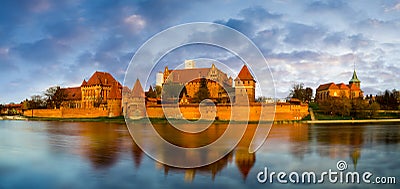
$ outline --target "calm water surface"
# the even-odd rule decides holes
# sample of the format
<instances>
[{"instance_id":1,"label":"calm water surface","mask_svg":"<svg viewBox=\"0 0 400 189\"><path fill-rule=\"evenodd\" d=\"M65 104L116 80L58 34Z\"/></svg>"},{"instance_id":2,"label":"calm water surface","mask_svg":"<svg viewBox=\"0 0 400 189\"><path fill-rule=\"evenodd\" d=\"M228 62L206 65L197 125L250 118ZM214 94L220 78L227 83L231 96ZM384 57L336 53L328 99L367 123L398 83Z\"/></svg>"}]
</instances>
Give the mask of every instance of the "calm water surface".
<instances>
[{"instance_id":1,"label":"calm water surface","mask_svg":"<svg viewBox=\"0 0 400 189\"><path fill-rule=\"evenodd\" d=\"M336 163L340 160L345 160L348 165L347 171L371 172L376 176L396 176L396 183L400 182L400 124L356 125L316 125L298 124L274 125L266 142L261 149L254 154L248 153L247 148L250 143L255 126L250 126L248 131L235 149L219 161L208 166L196 169L180 169L171 167L158 163L145 155L137 145L133 143L125 124L102 123L96 122L62 122L0 121L0 189L11 188L175 188L322 188L399 188L399 185L347 184L289 184L269 183L261 184L257 182L256 175L266 167L272 171L298 172L311 171L318 173L331 169L337 172ZM155 126L164 137L174 139L174 143L186 146L201 146L209 143L209 139L218 138L227 126L223 124L213 125L211 129L206 130L204 140L197 140L169 131L163 124L159 124Z\"/></svg>"}]
</instances>

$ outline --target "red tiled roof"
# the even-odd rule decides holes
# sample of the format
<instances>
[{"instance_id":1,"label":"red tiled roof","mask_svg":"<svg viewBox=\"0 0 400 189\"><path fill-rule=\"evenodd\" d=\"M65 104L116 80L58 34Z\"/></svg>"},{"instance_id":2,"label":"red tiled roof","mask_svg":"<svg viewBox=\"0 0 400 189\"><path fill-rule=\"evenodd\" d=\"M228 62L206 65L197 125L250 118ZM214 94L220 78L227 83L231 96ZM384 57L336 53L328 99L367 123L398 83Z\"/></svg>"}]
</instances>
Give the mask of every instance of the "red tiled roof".
<instances>
[{"instance_id":1,"label":"red tiled roof","mask_svg":"<svg viewBox=\"0 0 400 189\"><path fill-rule=\"evenodd\" d=\"M86 86L88 84L86 80L84 79L81 85L82 86Z\"/></svg>"},{"instance_id":2,"label":"red tiled roof","mask_svg":"<svg viewBox=\"0 0 400 189\"><path fill-rule=\"evenodd\" d=\"M145 94L140 82L139 79L137 79L132 90L132 97L140 98L144 98L145 96Z\"/></svg>"},{"instance_id":3,"label":"red tiled roof","mask_svg":"<svg viewBox=\"0 0 400 189\"><path fill-rule=\"evenodd\" d=\"M3 106L6 108L22 108L22 104L7 104Z\"/></svg>"},{"instance_id":4,"label":"red tiled roof","mask_svg":"<svg viewBox=\"0 0 400 189\"><path fill-rule=\"evenodd\" d=\"M169 70L170 73L167 79L168 81L180 83L186 83L195 79L205 77L203 78L207 77L208 74L211 68L194 68L192 69L187 69L173 70Z\"/></svg>"},{"instance_id":5,"label":"red tiled roof","mask_svg":"<svg viewBox=\"0 0 400 189\"><path fill-rule=\"evenodd\" d=\"M66 95L65 100L81 100L82 96L81 87L75 87L71 88L64 88L60 89L64 91L62 92Z\"/></svg>"},{"instance_id":6,"label":"red tiled roof","mask_svg":"<svg viewBox=\"0 0 400 189\"><path fill-rule=\"evenodd\" d=\"M336 84L332 83L326 83L328 84L323 84L318 87L317 90L317 91L331 89L339 89L339 88Z\"/></svg>"},{"instance_id":7,"label":"red tiled roof","mask_svg":"<svg viewBox=\"0 0 400 189\"><path fill-rule=\"evenodd\" d=\"M239 73L237 78L235 80L241 79L239 80L254 80L253 76L251 74L246 65L244 65Z\"/></svg>"},{"instance_id":8,"label":"red tiled roof","mask_svg":"<svg viewBox=\"0 0 400 189\"><path fill-rule=\"evenodd\" d=\"M92 77L88 80L87 85L111 85L116 82L120 83L111 75L112 74L105 72L101 72L97 71L91 76Z\"/></svg>"},{"instance_id":9,"label":"red tiled roof","mask_svg":"<svg viewBox=\"0 0 400 189\"><path fill-rule=\"evenodd\" d=\"M108 98L115 99L121 99L122 97L122 86L117 82L111 85L110 94L108 97Z\"/></svg>"},{"instance_id":10,"label":"red tiled roof","mask_svg":"<svg viewBox=\"0 0 400 189\"><path fill-rule=\"evenodd\" d=\"M346 84L342 83L336 85L340 88L338 89L344 90L344 89L348 90L349 88Z\"/></svg>"}]
</instances>

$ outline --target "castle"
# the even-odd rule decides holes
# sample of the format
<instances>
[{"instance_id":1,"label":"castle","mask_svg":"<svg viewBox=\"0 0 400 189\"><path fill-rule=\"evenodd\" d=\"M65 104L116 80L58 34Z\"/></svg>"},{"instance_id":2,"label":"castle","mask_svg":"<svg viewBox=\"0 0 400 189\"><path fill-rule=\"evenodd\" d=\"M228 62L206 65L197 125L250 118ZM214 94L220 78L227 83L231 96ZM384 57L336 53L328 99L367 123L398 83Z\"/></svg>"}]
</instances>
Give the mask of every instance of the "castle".
<instances>
[{"instance_id":1,"label":"castle","mask_svg":"<svg viewBox=\"0 0 400 189\"><path fill-rule=\"evenodd\" d=\"M166 66L163 73L159 72L156 76L156 87L163 89L170 85L177 85L181 86L181 91L179 96L174 96L175 101L170 98L162 98L162 94L151 96L146 94L154 93L152 87L145 93L140 82L137 78L132 90L123 90L124 94L123 105L124 115L131 119L137 119L145 117L154 118L164 118L166 117L180 119L198 119L203 116L207 119L230 120L232 116L236 121L259 121L260 117L268 118L270 119L261 121L273 121L274 116L268 115L275 111L275 120L299 120L308 115L308 105L294 99L285 103L269 104L261 102L256 102L255 98L256 82L253 76L246 65L243 65L238 75L234 80L225 73L220 70L213 64L208 68L196 68L193 60L185 61L185 69L170 70ZM198 93L205 88L208 93L208 98L216 104L215 109L207 107L205 111L201 113L199 109ZM179 111L176 111L176 106L169 102L179 103Z\"/></svg>"},{"instance_id":2,"label":"castle","mask_svg":"<svg viewBox=\"0 0 400 189\"><path fill-rule=\"evenodd\" d=\"M64 96L64 99L61 105L60 109L37 109L23 112L25 116L34 117L51 117L74 118L108 117L122 116L122 108L121 104L122 98L122 85L109 73L96 71L87 82L85 79L79 87L60 88L61 92Z\"/></svg>"},{"instance_id":3,"label":"castle","mask_svg":"<svg viewBox=\"0 0 400 189\"><path fill-rule=\"evenodd\" d=\"M232 87L232 79L230 76L228 79L227 75L220 70L213 64L212 64L211 68L196 68L194 60L185 60L185 69L169 70L168 67L165 67L161 82L159 80L156 86L162 86L165 84L173 84L184 85L186 99L187 97L190 101L195 98L199 90L201 83L201 78L206 79L206 83L209 94L209 99L215 101L228 101L228 93ZM227 91L223 89L229 89Z\"/></svg>"},{"instance_id":4,"label":"castle","mask_svg":"<svg viewBox=\"0 0 400 189\"><path fill-rule=\"evenodd\" d=\"M263 121L284 120L299 120L308 115L308 105L294 99L284 103L272 103L256 102L255 98L256 82L249 69L244 64L235 80L212 64L210 68L196 68L193 60L185 61L185 69L180 69L170 70L166 66L163 73L156 73L156 91L151 87L145 92L139 80L137 79L132 89L121 85L110 73L97 71L90 77L88 81L84 80L79 87L60 88L65 97L59 109L34 109L26 111L22 114L29 117L85 118L104 117L114 117L123 115L128 118L133 119L138 119L146 117L153 118L163 118L170 117L178 119L198 119L202 116L206 119L215 120L230 120L232 119L240 121L259 121L260 117L269 118ZM182 90L178 96L171 96L171 98L161 98L165 90L167 86L180 86ZM205 112L200 112L198 103L205 99L210 99L215 105L215 107L205 106ZM174 108L179 103L179 112Z\"/></svg>"},{"instance_id":5,"label":"castle","mask_svg":"<svg viewBox=\"0 0 400 189\"><path fill-rule=\"evenodd\" d=\"M329 98L341 97L345 97L351 99L362 98L363 96L363 92L360 87L361 82L358 78L355 70L354 69L353 75L348 85L347 85L343 83L338 84L332 83L323 84L318 87L316 91L316 100L320 102L325 100Z\"/></svg>"}]
</instances>

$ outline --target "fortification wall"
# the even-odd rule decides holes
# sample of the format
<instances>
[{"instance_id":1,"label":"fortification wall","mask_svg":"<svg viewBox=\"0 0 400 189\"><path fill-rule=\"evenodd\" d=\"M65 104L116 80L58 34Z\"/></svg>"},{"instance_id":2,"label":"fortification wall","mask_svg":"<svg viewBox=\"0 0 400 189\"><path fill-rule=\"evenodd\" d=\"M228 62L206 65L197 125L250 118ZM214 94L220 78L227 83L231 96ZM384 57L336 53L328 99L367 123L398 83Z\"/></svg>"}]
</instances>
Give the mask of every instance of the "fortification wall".
<instances>
[{"instance_id":1,"label":"fortification wall","mask_svg":"<svg viewBox=\"0 0 400 189\"><path fill-rule=\"evenodd\" d=\"M272 121L273 117L275 121L290 120L300 120L304 117L308 115L308 105L292 105L286 104L277 106L269 105L253 104L248 107L246 106L240 106L220 105L216 106L214 112L212 109L206 109L203 116L210 119L226 120L247 121L245 120L254 121ZM168 117L182 119L182 118L189 119L199 119L201 116L198 105L179 105L179 112L172 106L165 105L164 110L161 105L150 105L146 106L147 116L151 118L163 118ZM274 108L276 110L273 116ZM214 114L215 111L215 117Z\"/></svg>"},{"instance_id":2,"label":"fortification wall","mask_svg":"<svg viewBox=\"0 0 400 189\"><path fill-rule=\"evenodd\" d=\"M58 118L87 118L104 117L108 117L110 112L106 109L94 108L90 108L92 109L38 109L28 110L24 112L24 116L31 117L39 117Z\"/></svg>"}]
</instances>

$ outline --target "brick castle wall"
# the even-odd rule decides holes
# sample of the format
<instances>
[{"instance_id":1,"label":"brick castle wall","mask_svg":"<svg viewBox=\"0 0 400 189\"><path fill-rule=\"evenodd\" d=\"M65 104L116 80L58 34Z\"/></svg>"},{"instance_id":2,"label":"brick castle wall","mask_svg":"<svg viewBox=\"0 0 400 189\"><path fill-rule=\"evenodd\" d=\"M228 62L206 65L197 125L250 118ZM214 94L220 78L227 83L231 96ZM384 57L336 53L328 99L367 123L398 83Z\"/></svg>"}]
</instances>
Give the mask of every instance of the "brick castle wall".
<instances>
[{"instance_id":1,"label":"brick castle wall","mask_svg":"<svg viewBox=\"0 0 400 189\"><path fill-rule=\"evenodd\" d=\"M63 109L38 109L28 110L24 111L24 116L31 117L39 117L60 118L87 118L104 117L108 117L109 115L109 111L105 109L94 108L88 109L65 109L61 108Z\"/></svg>"},{"instance_id":2,"label":"brick castle wall","mask_svg":"<svg viewBox=\"0 0 400 189\"><path fill-rule=\"evenodd\" d=\"M272 115L271 115L274 111L274 105L263 105L263 110L261 113L261 104L253 104L248 107L246 106L235 106L233 111L231 105L220 105L216 106L214 111L217 117L212 117L213 113L212 109L205 110L204 116L211 119L244 121L246 120L253 121L259 121L261 116L261 120L266 121L271 121ZM293 120L300 120L309 114L308 111L308 105L295 105L284 104L280 105L276 105L275 110L274 121ZM180 112L176 112L176 107L166 105L164 108L168 115L168 117L176 118L195 119L199 119L201 116L198 105L179 105ZM147 105L147 116L151 118L165 118L166 116L163 109L161 105Z\"/></svg>"},{"instance_id":3,"label":"brick castle wall","mask_svg":"<svg viewBox=\"0 0 400 189\"><path fill-rule=\"evenodd\" d=\"M261 104L253 104L248 107L246 106L235 106L232 112L231 109L233 108L229 105L221 105L215 106L215 109L209 107L204 109L204 117L210 119L243 121L247 120L252 121L258 121L261 114L261 120L266 121L272 121L265 119L273 117L271 115L274 110L274 105L263 105L263 112L261 112ZM84 118L107 117L113 117L121 115L121 111L117 106L109 110L100 108L80 109L70 109L66 108L56 109L40 109L28 110L24 112L24 116L31 117L71 118ZM281 105L277 104L274 119L275 121L290 120L299 120L308 115L308 105L293 105L285 104ZM201 116L198 105L179 105L179 112L176 112L172 106L165 106L165 112L169 113L168 117L191 119L199 119ZM153 118L165 118L164 110L161 105L148 105L146 112L148 117ZM215 117L213 116L215 111Z\"/></svg>"}]
</instances>

